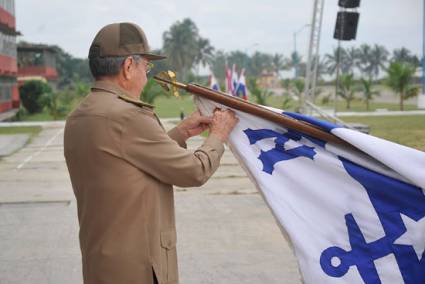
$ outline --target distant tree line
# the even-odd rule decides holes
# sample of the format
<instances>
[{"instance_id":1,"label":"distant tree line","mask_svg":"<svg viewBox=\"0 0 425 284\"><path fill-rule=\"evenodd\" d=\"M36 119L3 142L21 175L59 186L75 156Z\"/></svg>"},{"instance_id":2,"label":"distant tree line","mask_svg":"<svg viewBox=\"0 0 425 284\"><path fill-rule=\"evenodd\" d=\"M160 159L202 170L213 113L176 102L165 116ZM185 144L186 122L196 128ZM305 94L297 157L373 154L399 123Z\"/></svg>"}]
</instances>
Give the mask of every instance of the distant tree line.
<instances>
[{"instance_id":1,"label":"distant tree line","mask_svg":"<svg viewBox=\"0 0 425 284\"><path fill-rule=\"evenodd\" d=\"M163 47L154 51L155 53L168 55L166 60L154 62L155 66L151 74L170 69L176 71L179 79L185 81L200 80L199 73L199 67L209 67L214 74L219 80L223 81L225 77L225 65L231 66L236 63L239 70L245 67L248 78L248 84L251 88L255 97L264 104L270 93L265 90L258 89L255 80L263 71L279 73L283 71L292 71L296 68L297 80L282 80L282 86L284 90L289 90L296 95L302 93L304 86L303 79L305 75L306 65L305 59L299 54L294 52L288 56L278 53L273 54L256 51L251 54L239 50L227 52L215 49L207 38L201 35L195 23L191 19L187 18L173 24L168 30L163 33ZM330 78L335 78L337 66L337 58L340 57L339 66L341 73L340 87L338 93L347 103L347 108L351 107L350 103L354 98L354 94L360 90L364 95L365 103L369 109L369 101L379 94L373 87L377 80L385 74L383 82L397 93L400 98L400 109L403 109L403 101L419 92L418 87L412 87L412 79L421 61L419 57L406 48L402 47L391 52L381 45L363 44L357 47L336 48L330 53L318 58L318 77L320 81L326 76ZM71 96L78 99L89 91L89 85L93 79L89 71L88 60L74 57L58 46L54 46L56 53L56 67L59 74L58 91L55 97L52 91L43 89L43 99L39 103L49 108L54 116L60 116L61 105L69 104L69 99L62 99L63 96L67 97ZM145 101L153 104L156 97L167 94L151 79L140 97ZM55 100L64 102L57 104Z\"/></svg>"}]
</instances>

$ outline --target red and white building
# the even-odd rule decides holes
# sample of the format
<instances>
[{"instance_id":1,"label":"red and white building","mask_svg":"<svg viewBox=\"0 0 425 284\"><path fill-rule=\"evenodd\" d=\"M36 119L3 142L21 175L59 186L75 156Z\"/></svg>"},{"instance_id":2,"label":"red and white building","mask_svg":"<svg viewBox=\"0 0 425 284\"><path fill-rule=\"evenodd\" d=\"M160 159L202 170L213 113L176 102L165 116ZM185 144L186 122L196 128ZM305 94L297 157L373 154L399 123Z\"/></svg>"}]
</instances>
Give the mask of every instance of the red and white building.
<instances>
[{"instance_id":1,"label":"red and white building","mask_svg":"<svg viewBox=\"0 0 425 284\"><path fill-rule=\"evenodd\" d=\"M12 114L18 109L20 103L17 82L17 52L16 37L21 34L16 31L15 8L15 0L0 0L0 115L9 112Z\"/></svg>"},{"instance_id":2,"label":"red and white building","mask_svg":"<svg viewBox=\"0 0 425 284\"><path fill-rule=\"evenodd\" d=\"M58 73L56 67L56 52L53 47L43 44L35 44L22 42L17 45L18 69L18 84L21 85L29 80L41 80L49 83L53 87L55 87L58 79Z\"/></svg>"}]
</instances>

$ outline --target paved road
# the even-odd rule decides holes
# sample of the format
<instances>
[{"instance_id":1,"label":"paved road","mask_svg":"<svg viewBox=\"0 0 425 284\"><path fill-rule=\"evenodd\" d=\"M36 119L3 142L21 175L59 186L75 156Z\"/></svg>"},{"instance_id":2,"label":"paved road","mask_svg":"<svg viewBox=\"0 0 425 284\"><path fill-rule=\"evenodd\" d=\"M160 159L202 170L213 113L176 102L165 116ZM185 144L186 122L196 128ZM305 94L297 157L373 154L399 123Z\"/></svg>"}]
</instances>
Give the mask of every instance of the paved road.
<instances>
[{"instance_id":1,"label":"paved road","mask_svg":"<svg viewBox=\"0 0 425 284\"><path fill-rule=\"evenodd\" d=\"M220 168L209 182L200 189L176 188L176 210L180 275L181 283L197 284L202 283L300 283L296 262L288 245L282 236L270 212L229 151L226 151ZM82 283L81 276L80 254L78 244L78 225L76 217L76 207L63 155L63 124L45 124L43 131L26 147L11 156L0 160L0 284L25 283L55 283L68 284ZM202 138L192 138L189 143L190 148L195 148L202 142ZM166 126L171 126L168 120Z\"/></svg>"}]
</instances>

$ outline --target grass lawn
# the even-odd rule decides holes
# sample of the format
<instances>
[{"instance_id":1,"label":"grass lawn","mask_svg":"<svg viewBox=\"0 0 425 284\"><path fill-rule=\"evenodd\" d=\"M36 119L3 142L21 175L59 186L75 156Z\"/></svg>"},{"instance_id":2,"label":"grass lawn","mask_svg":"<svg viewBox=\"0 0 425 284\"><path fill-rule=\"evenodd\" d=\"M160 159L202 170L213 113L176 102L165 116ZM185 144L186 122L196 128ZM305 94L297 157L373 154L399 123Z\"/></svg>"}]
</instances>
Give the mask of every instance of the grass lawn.
<instances>
[{"instance_id":1,"label":"grass lawn","mask_svg":"<svg viewBox=\"0 0 425 284\"><path fill-rule=\"evenodd\" d=\"M193 97L190 95L186 95L184 96L180 96L180 98L170 97L158 97L154 103L155 107L155 111L158 115L161 118L180 117L180 111L183 110L186 116L191 113L196 109L193 101Z\"/></svg>"},{"instance_id":2,"label":"grass lawn","mask_svg":"<svg viewBox=\"0 0 425 284\"><path fill-rule=\"evenodd\" d=\"M350 110L346 108L346 103L340 99L337 103L337 111L340 112L346 111L355 112L367 112L366 106L364 102L358 99L351 102ZM390 111L398 111L399 107L398 103L390 103L370 102L370 107L369 111L374 111L377 109L386 109ZM282 96L272 96L267 99L267 105L278 108L282 108L283 98ZM331 109L335 108L333 102L327 104L323 104L318 100L315 104L322 108ZM292 100L288 107L284 109L288 111L293 111L297 106L298 102ZM417 105L405 104L404 106L404 110L417 110Z\"/></svg>"},{"instance_id":3,"label":"grass lawn","mask_svg":"<svg viewBox=\"0 0 425 284\"><path fill-rule=\"evenodd\" d=\"M416 116L393 116L371 117L343 117L344 122L355 122L369 125L371 134L375 136L420 150L425 152L425 115L420 115Z\"/></svg>"},{"instance_id":4,"label":"grass lawn","mask_svg":"<svg viewBox=\"0 0 425 284\"><path fill-rule=\"evenodd\" d=\"M17 134L23 134L21 133L27 134L27 133L32 135L30 136L33 136L39 133L42 129L42 127L38 126L32 126L28 127L0 127L0 135Z\"/></svg>"}]
</instances>

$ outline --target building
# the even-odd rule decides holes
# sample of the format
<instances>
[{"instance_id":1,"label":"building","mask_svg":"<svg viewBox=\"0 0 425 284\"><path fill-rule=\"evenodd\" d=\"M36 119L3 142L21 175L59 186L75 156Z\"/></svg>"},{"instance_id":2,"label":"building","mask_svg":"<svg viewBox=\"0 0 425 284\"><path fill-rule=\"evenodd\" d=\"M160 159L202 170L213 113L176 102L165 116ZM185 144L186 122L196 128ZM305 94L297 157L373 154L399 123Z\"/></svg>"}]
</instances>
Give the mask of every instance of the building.
<instances>
[{"instance_id":1,"label":"building","mask_svg":"<svg viewBox=\"0 0 425 284\"><path fill-rule=\"evenodd\" d=\"M280 88L280 80L277 73L273 71L271 71L263 70L257 81L258 86L263 89L271 89Z\"/></svg>"},{"instance_id":2,"label":"building","mask_svg":"<svg viewBox=\"0 0 425 284\"><path fill-rule=\"evenodd\" d=\"M41 80L46 81L53 87L55 87L58 79L58 73L56 67L56 51L51 46L40 44L34 44L22 42L18 44L17 50L18 58L18 81L21 86L25 81L37 79Z\"/></svg>"},{"instance_id":3,"label":"building","mask_svg":"<svg viewBox=\"0 0 425 284\"><path fill-rule=\"evenodd\" d=\"M15 114L20 105L17 83L17 55L16 38L20 33L16 31L15 8L15 4L14 0L0 0L0 120L9 118Z\"/></svg>"}]
</instances>

